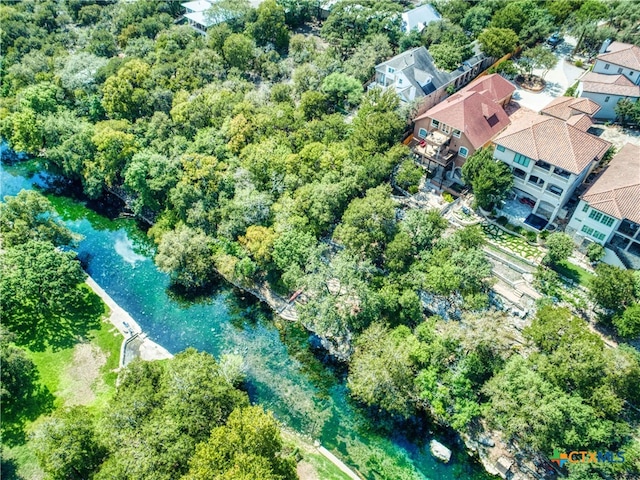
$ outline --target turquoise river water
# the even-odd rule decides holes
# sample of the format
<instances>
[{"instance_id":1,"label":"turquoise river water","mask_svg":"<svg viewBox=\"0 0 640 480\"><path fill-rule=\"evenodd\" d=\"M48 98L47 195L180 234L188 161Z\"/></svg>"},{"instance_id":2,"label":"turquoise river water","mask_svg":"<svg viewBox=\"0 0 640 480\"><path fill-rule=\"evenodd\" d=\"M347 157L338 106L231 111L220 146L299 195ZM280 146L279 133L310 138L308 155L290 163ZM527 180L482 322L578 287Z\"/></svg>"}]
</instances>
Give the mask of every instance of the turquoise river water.
<instances>
[{"instance_id":1,"label":"turquoise river water","mask_svg":"<svg viewBox=\"0 0 640 480\"><path fill-rule=\"evenodd\" d=\"M49 195L59 214L69 228L85 237L78 244L78 254L85 264L88 272L109 295L136 320L149 337L174 354L190 346L210 353L217 358L224 352L234 352L244 356L247 376L246 386L253 401L272 411L288 427L319 441L350 465L372 479L430 479L434 480L467 479L482 475L480 467L468 460L465 451L459 451L450 464L444 465L433 459L428 449L428 431L422 436L413 432L411 440L387 430L376 429L360 409L349 401L344 379L310 352L310 338L305 332L288 327L277 329L273 315L265 307L227 284L222 285L206 299L190 302L178 299L168 290L169 278L154 266L152 246L133 220L111 220L86 207L83 203L68 198ZM1 165L0 170L1 196L14 195L22 189L33 189L44 178L39 174L28 176L24 165L11 166Z\"/></svg>"}]
</instances>

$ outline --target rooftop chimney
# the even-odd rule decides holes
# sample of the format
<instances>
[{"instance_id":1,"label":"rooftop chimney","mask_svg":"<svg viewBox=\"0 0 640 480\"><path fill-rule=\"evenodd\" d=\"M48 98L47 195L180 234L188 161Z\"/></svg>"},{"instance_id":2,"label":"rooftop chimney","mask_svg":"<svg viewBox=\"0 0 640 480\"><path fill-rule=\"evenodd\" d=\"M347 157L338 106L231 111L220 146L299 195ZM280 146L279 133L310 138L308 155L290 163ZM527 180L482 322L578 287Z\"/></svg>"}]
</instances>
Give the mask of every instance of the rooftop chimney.
<instances>
[{"instance_id":1,"label":"rooftop chimney","mask_svg":"<svg viewBox=\"0 0 640 480\"><path fill-rule=\"evenodd\" d=\"M599 54L607 53L606 52L608 48L612 42L612 39L606 39L603 43L601 49L600 47Z\"/></svg>"}]
</instances>

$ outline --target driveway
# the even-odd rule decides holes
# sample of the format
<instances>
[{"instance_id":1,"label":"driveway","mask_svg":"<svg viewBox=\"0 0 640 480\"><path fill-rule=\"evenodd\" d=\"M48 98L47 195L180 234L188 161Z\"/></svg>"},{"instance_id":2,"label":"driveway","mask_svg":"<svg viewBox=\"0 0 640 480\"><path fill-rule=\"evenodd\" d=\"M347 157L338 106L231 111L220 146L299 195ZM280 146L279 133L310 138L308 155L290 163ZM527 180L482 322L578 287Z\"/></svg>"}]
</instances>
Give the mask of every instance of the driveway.
<instances>
[{"instance_id":1,"label":"driveway","mask_svg":"<svg viewBox=\"0 0 640 480\"><path fill-rule=\"evenodd\" d=\"M579 77L583 75L586 71L571 64L565 61L570 55L576 43L576 39L568 36L561 44L556 47L554 53L558 59L558 63L553 69L549 71L545 77L546 85L545 89L540 92L534 93L518 87L513 97L520 105L538 112L555 98L562 96L567 89L576 82ZM540 75L543 70L534 70L534 74Z\"/></svg>"}]
</instances>

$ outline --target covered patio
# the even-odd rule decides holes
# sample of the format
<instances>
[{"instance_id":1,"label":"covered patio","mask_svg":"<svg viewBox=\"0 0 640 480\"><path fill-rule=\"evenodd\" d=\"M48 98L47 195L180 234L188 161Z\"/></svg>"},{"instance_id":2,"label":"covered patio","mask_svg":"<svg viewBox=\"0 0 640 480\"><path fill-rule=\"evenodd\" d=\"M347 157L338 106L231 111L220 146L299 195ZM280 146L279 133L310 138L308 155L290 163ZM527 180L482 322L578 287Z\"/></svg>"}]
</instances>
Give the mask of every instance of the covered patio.
<instances>
[{"instance_id":1,"label":"covered patio","mask_svg":"<svg viewBox=\"0 0 640 480\"><path fill-rule=\"evenodd\" d=\"M505 216L512 225L520 225L528 227L537 231L543 230L547 226L548 221L544 216L534 213L536 202L535 200L525 195L518 192L512 192L512 195L507 200L503 201L502 206L498 209L499 215Z\"/></svg>"}]
</instances>

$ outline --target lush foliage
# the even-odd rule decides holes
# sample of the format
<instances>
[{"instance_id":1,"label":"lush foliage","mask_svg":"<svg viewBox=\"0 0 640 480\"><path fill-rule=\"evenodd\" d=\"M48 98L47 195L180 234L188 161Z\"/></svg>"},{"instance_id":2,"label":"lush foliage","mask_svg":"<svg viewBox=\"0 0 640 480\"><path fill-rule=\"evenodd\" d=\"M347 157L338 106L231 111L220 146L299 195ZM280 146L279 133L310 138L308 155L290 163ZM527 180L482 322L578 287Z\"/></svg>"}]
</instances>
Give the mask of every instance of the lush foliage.
<instances>
[{"instance_id":1,"label":"lush foliage","mask_svg":"<svg viewBox=\"0 0 640 480\"><path fill-rule=\"evenodd\" d=\"M493 149L480 149L473 154L465 163L462 170L464 180L472 186L476 201L481 208L489 210L505 197L513 184L513 176L509 168L502 162L497 161L493 159Z\"/></svg>"}]
</instances>

